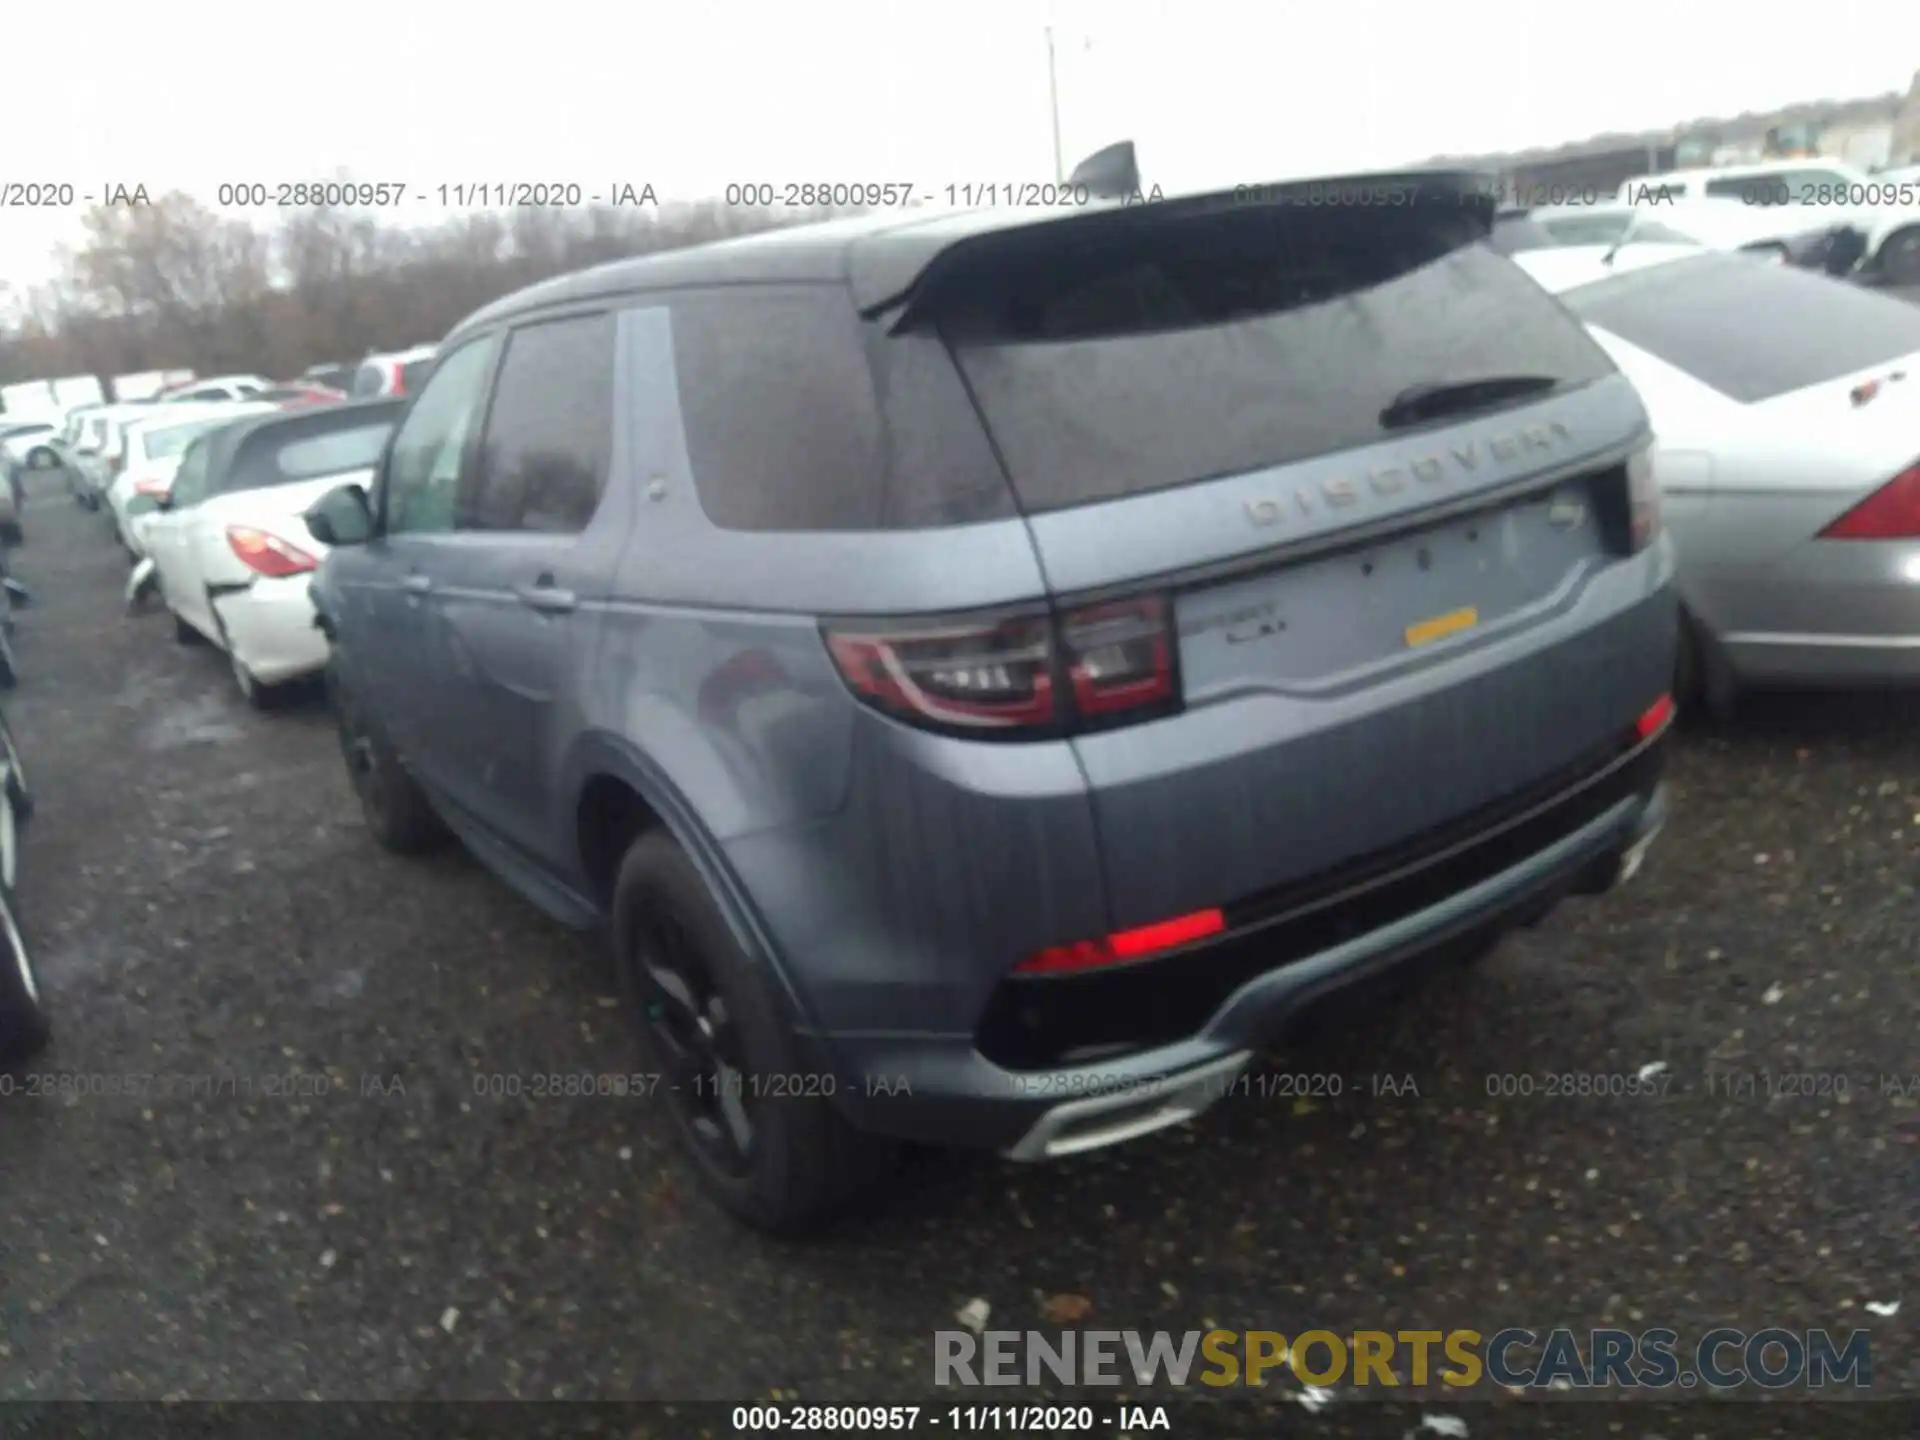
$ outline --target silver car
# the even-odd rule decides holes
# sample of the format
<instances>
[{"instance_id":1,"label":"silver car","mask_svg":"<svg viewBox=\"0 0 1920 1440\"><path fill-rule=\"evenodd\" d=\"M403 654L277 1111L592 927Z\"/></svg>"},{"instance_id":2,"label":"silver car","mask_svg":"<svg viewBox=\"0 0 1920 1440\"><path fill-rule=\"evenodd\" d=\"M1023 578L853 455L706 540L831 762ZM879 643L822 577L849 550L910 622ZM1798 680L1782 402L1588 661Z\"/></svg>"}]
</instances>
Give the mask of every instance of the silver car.
<instances>
[{"instance_id":1,"label":"silver car","mask_svg":"<svg viewBox=\"0 0 1920 1440\"><path fill-rule=\"evenodd\" d=\"M1811 272L1684 245L1622 249L1609 264L1601 247L1526 252L1515 259L1583 320L1639 391L1659 436L1655 463L1679 560L1679 584L1686 622L1682 648L1683 684L1711 709L1725 711L1739 688L1775 684L1910 682L1920 678L1920 306Z\"/></svg>"}]
</instances>

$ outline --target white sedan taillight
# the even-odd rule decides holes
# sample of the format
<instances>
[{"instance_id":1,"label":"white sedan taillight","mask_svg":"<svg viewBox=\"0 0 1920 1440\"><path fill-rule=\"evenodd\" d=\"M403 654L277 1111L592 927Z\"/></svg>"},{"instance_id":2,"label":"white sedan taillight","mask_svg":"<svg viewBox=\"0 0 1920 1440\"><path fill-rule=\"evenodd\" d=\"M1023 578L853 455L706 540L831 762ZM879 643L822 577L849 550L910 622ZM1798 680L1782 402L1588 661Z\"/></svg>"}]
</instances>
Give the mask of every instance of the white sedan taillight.
<instances>
[{"instance_id":1,"label":"white sedan taillight","mask_svg":"<svg viewBox=\"0 0 1920 1440\"><path fill-rule=\"evenodd\" d=\"M226 534L230 547L239 559L257 574L270 578L280 578L316 571L319 561L307 552L268 532L251 527L235 525L228 527Z\"/></svg>"}]
</instances>

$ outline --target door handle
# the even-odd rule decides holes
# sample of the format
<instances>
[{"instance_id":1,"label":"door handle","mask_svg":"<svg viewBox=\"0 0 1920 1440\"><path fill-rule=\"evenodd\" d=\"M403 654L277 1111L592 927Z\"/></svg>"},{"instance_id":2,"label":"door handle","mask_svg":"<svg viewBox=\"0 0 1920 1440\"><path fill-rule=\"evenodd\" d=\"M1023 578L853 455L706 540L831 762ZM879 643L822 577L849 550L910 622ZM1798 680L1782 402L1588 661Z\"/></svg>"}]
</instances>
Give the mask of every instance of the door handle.
<instances>
[{"instance_id":1,"label":"door handle","mask_svg":"<svg viewBox=\"0 0 1920 1440\"><path fill-rule=\"evenodd\" d=\"M432 588L432 583L429 577L418 573L413 573L406 576L401 583L402 589L410 595L423 595L429 593Z\"/></svg>"},{"instance_id":2,"label":"door handle","mask_svg":"<svg viewBox=\"0 0 1920 1440\"><path fill-rule=\"evenodd\" d=\"M571 612L577 608L578 598L573 592L555 587L550 576L544 576L534 584L516 586L514 592L519 600L530 608L542 613L553 614L562 614Z\"/></svg>"}]
</instances>

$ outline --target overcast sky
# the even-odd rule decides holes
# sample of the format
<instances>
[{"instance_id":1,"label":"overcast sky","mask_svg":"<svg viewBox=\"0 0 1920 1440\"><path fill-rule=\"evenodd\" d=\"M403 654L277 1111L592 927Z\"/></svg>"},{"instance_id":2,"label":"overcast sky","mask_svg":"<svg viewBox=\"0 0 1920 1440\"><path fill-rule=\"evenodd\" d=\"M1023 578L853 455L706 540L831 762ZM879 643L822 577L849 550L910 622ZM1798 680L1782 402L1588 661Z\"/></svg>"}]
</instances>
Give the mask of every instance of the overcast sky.
<instances>
[{"instance_id":1,"label":"overcast sky","mask_svg":"<svg viewBox=\"0 0 1920 1440\"><path fill-rule=\"evenodd\" d=\"M1814 11L1734 0L1449 0L1359 0L1281 6L1234 0L1150 4L1116 0L974 0L967 5L849 0L619 4L566 0L497 5L418 0L303 8L207 0L188 8L120 2L90 12L41 2L7 7L4 179L70 182L83 194L116 182L213 194L219 182L324 178L343 166L357 179L403 181L416 193L444 183L526 180L651 183L663 197L711 195L733 180L906 180L924 188L1049 177L1053 168L1044 26L1056 25L1062 131L1068 162L1116 138L1136 139L1145 180L1174 188L1392 165L1440 154L1518 148L1811 99L1904 90L1920 62L1920 3L1827 0ZM76 235L74 213L0 210L0 280L22 287L48 276L53 246Z\"/></svg>"}]
</instances>

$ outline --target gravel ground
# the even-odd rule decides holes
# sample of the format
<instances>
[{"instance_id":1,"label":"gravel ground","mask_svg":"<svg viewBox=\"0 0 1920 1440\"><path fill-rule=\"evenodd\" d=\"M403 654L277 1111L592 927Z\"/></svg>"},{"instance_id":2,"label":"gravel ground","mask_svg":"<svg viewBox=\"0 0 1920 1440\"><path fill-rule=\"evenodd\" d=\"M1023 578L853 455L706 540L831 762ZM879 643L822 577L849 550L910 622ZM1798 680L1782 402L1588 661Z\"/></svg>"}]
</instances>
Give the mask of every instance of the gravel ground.
<instances>
[{"instance_id":1,"label":"gravel ground","mask_svg":"<svg viewBox=\"0 0 1920 1440\"><path fill-rule=\"evenodd\" d=\"M385 856L364 832L318 703L263 717L245 710L216 654L175 644L165 618L119 614L124 565L107 527L41 487L14 568L38 593L16 637L24 681L6 701L41 803L27 846L24 900L59 1032L33 1073L68 1078L0 1101L0 1398L208 1398L922 1398L930 1382L931 1334L976 1296L1009 1328L1090 1303L1082 1324L1111 1328L1428 1328L1574 1325L1872 1328L1878 1392L1920 1393L1912 1343L1920 1282L1920 1101L1884 1091L1883 1076L1920 1097L1918 701L1902 697L1767 700L1726 731L1684 737L1674 761L1676 816L1642 878L1612 897L1571 905L1471 973L1432 981L1397 1005L1359 996L1323 1012L1282 1061L1285 1071L1341 1076L1343 1094L1304 1105L1278 1092L1226 1101L1199 1124L1105 1154L1033 1170L982 1157L917 1157L874 1211L816 1244L785 1247L734 1228L694 1192L657 1101L482 1099L475 1078L640 1069L591 945L556 928L457 852L418 863ZM1488 1076L1629 1075L1658 1060L1673 1083L1663 1098L1490 1098ZM1845 1076L1847 1095L1769 1096L1766 1075ZM141 1096L88 1093L125 1074L154 1076ZM194 1093L192 1077L222 1077L250 1093ZM264 1093L276 1075L327 1094Z\"/></svg>"}]
</instances>

